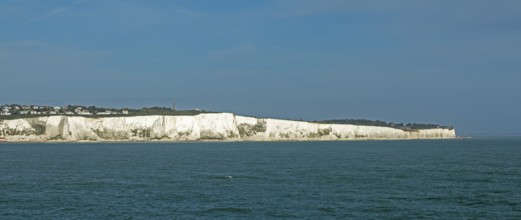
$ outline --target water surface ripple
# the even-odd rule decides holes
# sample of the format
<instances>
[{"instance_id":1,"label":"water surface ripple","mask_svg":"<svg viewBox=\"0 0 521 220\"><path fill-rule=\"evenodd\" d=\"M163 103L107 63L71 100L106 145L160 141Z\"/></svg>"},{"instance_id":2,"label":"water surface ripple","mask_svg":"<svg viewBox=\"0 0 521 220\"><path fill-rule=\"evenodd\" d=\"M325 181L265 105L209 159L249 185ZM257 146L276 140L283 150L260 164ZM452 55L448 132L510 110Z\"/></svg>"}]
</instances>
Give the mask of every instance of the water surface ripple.
<instances>
[{"instance_id":1,"label":"water surface ripple","mask_svg":"<svg viewBox=\"0 0 521 220\"><path fill-rule=\"evenodd\" d=\"M406 219L438 218L443 219L521 219L521 138L490 138L465 140L399 141L305 142L184 143L14 144L0 144L0 219L101 219L248 218L252 219L281 218L309 219L326 218L379 219L383 218Z\"/></svg>"}]
</instances>

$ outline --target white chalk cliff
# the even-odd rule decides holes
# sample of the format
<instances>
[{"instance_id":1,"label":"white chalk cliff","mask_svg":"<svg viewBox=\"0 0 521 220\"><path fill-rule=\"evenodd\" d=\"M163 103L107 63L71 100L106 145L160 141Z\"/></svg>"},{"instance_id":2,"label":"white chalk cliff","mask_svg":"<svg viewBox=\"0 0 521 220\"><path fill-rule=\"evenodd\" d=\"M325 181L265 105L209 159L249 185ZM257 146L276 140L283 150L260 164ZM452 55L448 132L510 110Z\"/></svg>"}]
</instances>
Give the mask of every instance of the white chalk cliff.
<instances>
[{"instance_id":1,"label":"white chalk cliff","mask_svg":"<svg viewBox=\"0 0 521 220\"><path fill-rule=\"evenodd\" d=\"M8 141L147 141L151 140L172 141L221 140L238 141L236 140L259 141L304 140L349 140L372 139L429 139L456 138L455 130L438 128L413 131L407 131L385 127L348 125L344 124L327 124L275 119L265 119L239 116L229 113L212 113L192 116L139 116L94 118L74 116L52 116L7 120L0 120L0 137L4 137Z\"/></svg>"}]
</instances>

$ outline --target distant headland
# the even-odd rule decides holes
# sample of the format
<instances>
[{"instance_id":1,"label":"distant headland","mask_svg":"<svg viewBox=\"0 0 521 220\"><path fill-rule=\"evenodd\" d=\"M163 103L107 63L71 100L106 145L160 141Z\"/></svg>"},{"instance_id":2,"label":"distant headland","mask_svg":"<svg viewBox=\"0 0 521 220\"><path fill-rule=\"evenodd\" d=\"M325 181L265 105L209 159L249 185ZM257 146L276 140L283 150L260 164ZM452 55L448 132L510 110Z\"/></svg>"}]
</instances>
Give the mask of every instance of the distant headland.
<instances>
[{"instance_id":1,"label":"distant headland","mask_svg":"<svg viewBox=\"0 0 521 220\"><path fill-rule=\"evenodd\" d=\"M75 105L59 106L25 105L11 104L0 106L0 141L31 141L35 142L48 141L196 141L213 140L236 141L290 141L313 140L351 140L384 139L425 139L456 138L454 127L433 124L401 123L389 123L382 121L355 119L327 120L323 121L303 121L239 116L232 113L220 113L197 109L189 110L178 110L174 108L154 107L137 109L125 108L111 108Z\"/></svg>"}]
</instances>

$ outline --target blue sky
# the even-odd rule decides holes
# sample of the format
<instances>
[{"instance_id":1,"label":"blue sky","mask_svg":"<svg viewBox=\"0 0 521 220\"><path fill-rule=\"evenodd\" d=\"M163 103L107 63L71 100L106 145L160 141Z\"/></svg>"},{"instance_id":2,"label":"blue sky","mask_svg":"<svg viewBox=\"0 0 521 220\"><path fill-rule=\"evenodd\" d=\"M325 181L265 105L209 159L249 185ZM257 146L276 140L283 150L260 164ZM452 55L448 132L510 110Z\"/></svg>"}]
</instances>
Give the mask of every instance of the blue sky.
<instances>
[{"instance_id":1,"label":"blue sky","mask_svg":"<svg viewBox=\"0 0 521 220\"><path fill-rule=\"evenodd\" d=\"M132 107L155 105L169 106L174 98L179 108L200 108L255 116L313 120L340 118L364 118L400 122L425 122L455 125L461 135L482 134L521 134L521 1L511 0L491 1L487 0L385 1L312 0L230 1L180 1L96 0L70 1L60 0L46 1L0 0L0 103L75 104Z\"/></svg>"}]
</instances>

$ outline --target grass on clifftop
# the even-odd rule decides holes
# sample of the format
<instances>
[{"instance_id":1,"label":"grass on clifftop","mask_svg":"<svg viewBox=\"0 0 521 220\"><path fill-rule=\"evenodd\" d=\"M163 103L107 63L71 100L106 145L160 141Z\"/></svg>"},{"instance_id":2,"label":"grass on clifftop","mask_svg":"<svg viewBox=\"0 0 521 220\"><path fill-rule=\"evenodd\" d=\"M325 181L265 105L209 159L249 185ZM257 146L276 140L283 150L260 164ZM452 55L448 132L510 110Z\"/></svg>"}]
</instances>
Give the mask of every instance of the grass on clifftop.
<instances>
[{"instance_id":1,"label":"grass on clifftop","mask_svg":"<svg viewBox=\"0 0 521 220\"><path fill-rule=\"evenodd\" d=\"M399 129L407 131L413 131L425 129L434 129L436 128L447 129L451 130L455 128L451 126L444 126L436 124L432 124L410 123L406 124L402 123L394 123L377 120L357 119L337 119L333 120L313 121L317 123L340 124L362 125L365 126L372 126L387 127Z\"/></svg>"},{"instance_id":2,"label":"grass on clifftop","mask_svg":"<svg viewBox=\"0 0 521 220\"><path fill-rule=\"evenodd\" d=\"M1 115L0 120L10 120L15 119L32 118L52 116L60 116L79 117L98 118L121 117L144 116L164 115L173 116L192 116L205 113L217 113L215 112L192 110L181 110L173 111L169 109L168 110L164 109L144 109L134 110L130 109L127 115L122 114L114 115L80 115L76 114L72 115L56 114L43 114L35 115L31 114L23 115Z\"/></svg>"}]
</instances>

